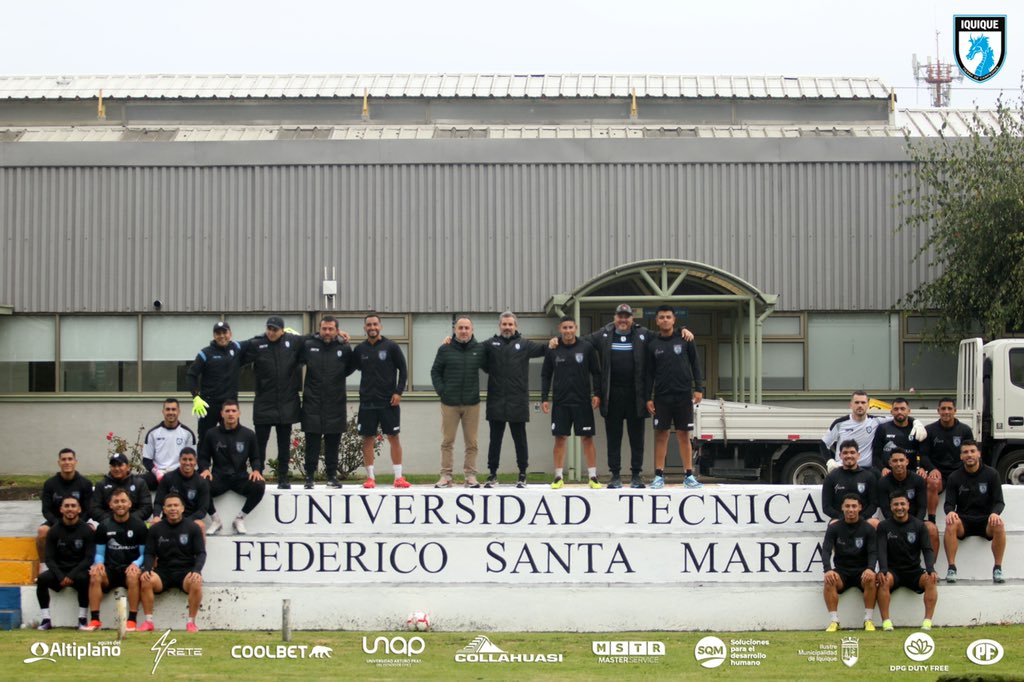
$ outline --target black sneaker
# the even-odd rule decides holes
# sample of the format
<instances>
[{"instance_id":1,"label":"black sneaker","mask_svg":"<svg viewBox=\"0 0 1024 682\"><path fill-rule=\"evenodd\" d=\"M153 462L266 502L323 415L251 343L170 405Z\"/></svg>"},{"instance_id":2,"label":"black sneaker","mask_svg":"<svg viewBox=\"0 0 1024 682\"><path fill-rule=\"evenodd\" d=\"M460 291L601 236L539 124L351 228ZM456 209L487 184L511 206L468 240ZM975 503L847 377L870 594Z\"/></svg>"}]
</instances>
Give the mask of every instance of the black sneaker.
<instances>
[{"instance_id":1,"label":"black sneaker","mask_svg":"<svg viewBox=\"0 0 1024 682\"><path fill-rule=\"evenodd\" d=\"M646 487L640 474L633 474L631 479L630 488L635 489L642 489Z\"/></svg>"},{"instance_id":2,"label":"black sneaker","mask_svg":"<svg viewBox=\"0 0 1024 682\"><path fill-rule=\"evenodd\" d=\"M279 479L277 487L280 490L289 490L291 487L290 481L286 479Z\"/></svg>"},{"instance_id":3,"label":"black sneaker","mask_svg":"<svg viewBox=\"0 0 1024 682\"><path fill-rule=\"evenodd\" d=\"M612 489L619 489L623 487L621 479L618 474L614 474L607 485L607 488Z\"/></svg>"},{"instance_id":4,"label":"black sneaker","mask_svg":"<svg viewBox=\"0 0 1024 682\"><path fill-rule=\"evenodd\" d=\"M342 485L336 478L332 477L327 480L327 487L332 488L341 488Z\"/></svg>"},{"instance_id":5,"label":"black sneaker","mask_svg":"<svg viewBox=\"0 0 1024 682\"><path fill-rule=\"evenodd\" d=\"M526 489L526 478L527 478L525 474L520 474L517 482L515 487L519 489Z\"/></svg>"},{"instance_id":6,"label":"black sneaker","mask_svg":"<svg viewBox=\"0 0 1024 682\"><path fill-rule=\"evenodd\" d=\"M307 477L304 484L304 489L310 490L314 489L314 482L313 478Z\"/></svg>"},{"instance_id":7,"label":"black sneaker","mask_svg":"<svg viewBox=\"0 0 1024 682\"><path fill-rule=\"evenodd\" d=\"M497 475L492 472L487 478L483 487L488 489L497 487L498 483Z\"/></svg>"}]
</instances>

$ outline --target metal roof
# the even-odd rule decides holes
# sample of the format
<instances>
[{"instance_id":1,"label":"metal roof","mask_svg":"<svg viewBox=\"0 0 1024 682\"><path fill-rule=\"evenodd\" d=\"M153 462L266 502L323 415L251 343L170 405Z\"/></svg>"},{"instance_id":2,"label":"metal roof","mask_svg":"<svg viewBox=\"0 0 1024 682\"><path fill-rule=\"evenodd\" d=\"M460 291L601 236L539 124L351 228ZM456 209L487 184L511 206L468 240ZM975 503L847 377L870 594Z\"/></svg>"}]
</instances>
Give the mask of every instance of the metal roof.
<instances>
[{"instance_id":1,"label":"metal roof","mask_svg":"<svg viewBox=\"0 0 1024 682\"><path fill-rule=\"evenodd\" d=\"M629 97L635 89L637 97L696 98L701 97L743 98L884 99L890 97L890 88L879 79L866 77L681 75L622 74L561 74L539 75L495 74L305 74L282 75L256 74L172 75L139 75L23 76L0 76L0 99L93 99L102 91L105 98L118 99L141 98L317 98L386 97L437 98L485 97L537 98L546 97Z\"/></svg>"},{"instance_id":2,"label":"metal roof","mask_svg":"<svg viewBox=\"0 0 1024 682\"><path fill-rule=\"evenodd\" d=\"M911 137L935 137L939 136L968 137L979 122L985 127L998 128L997 112L993 109L963 109L931 108L929 109L907 109L898 111L897 125L908 130ZM1018 117L1014 111L1013 116Z\"/></svg>"}]
</instances>

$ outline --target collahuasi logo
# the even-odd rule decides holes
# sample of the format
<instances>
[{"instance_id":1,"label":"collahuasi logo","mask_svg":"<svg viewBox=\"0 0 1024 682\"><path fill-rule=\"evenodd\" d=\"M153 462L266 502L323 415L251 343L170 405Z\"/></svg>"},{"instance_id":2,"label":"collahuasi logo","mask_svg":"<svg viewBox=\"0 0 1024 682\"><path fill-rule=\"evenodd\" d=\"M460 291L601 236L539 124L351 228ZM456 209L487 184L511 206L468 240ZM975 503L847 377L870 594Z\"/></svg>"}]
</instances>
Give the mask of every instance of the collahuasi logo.
<instances>
[{"instance_id":1,"label":"collahuasi logo","mask_svg":"<svg viewBox=\"0 0 1024 682\"><path fill-rule=\"evenodd\" d=\"M470 643L455 654L454 661L461 663L563 663L563 654L526 653L528 654L509 653L494 644L484 634L474 638Z\"/></svg>"},{"instance_id":2,"label":"collahuasi logo","mask_svg":"<svg viewBox=\"0 0 1024 682\"><path fill-rule=\"evenodd\" d=\"M954 52L957 63L964 75L978 83L985 82L997 74L1005 62L1006 50L1006 15L954 15Z\"/></svg>"}]
</instances>

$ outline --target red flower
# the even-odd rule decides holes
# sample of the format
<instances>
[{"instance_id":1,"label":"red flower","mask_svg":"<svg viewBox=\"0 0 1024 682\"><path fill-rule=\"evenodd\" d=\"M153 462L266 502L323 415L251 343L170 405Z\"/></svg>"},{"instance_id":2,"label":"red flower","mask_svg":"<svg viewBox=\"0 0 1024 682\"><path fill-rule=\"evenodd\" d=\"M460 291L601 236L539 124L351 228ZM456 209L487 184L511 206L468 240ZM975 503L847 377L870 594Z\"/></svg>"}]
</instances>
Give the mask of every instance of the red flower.
<instances>
[{"instance_id":1,"label":"red flower","mask_svg":"<svg viewBox=\"0 0 1024 682\"><path fill-rule=\"evenodd\" d=\"M376 437L377 442L383 442L384 438L382 434L378 433Z\"/></svg>"},{"instance_id":2,"label":"red flower","mask_svg":"<svg viewBox=\"0 0 1024 682\"><path fill-rule=\"evenodd\" d=\"M112 441L113 439L113 432L108 432L107 436L106 434L106 438L108 441Z\"/></svg>"},{"instance_id":3,"label":"red flower","mask_svg":"<svg viewBox=\"0 0 1024 682\"><path fill-rule=\"evenodd\" d=\"M292 444L293 447L298 447L299 445L299 440L297 439L293 439Z\"/></svg>"}]
</instances>

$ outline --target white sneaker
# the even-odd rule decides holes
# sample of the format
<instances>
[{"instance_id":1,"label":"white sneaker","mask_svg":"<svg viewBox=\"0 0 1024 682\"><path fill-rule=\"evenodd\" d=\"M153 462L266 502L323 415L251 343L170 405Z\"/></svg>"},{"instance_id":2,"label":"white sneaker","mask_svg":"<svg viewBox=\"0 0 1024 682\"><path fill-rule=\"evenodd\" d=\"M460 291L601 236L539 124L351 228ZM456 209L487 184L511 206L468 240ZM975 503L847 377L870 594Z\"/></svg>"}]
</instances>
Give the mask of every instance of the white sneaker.
<instances>
[{"instance_id":1,"label":"white sneaker","mask_svg":"<svg viewBox=\"0 0 1024 682\"><path fill-rule=\"evenodd\" d=\"M217 534L223 527L219 517L214 516L211 523L207 528L206 533L208 536Z\"/></svg>"},{"instance_id":2,"label":"white sneaker","mask_svg":"<svg viewBox=\"0 0 1024 682\"><path fill-rule=\"evenodd\" d=\"M247 530L244 523L243 519L239 517L236 517L232 524L236 534L243 535L247 533Z\"/></svg>"}]
</instances>

